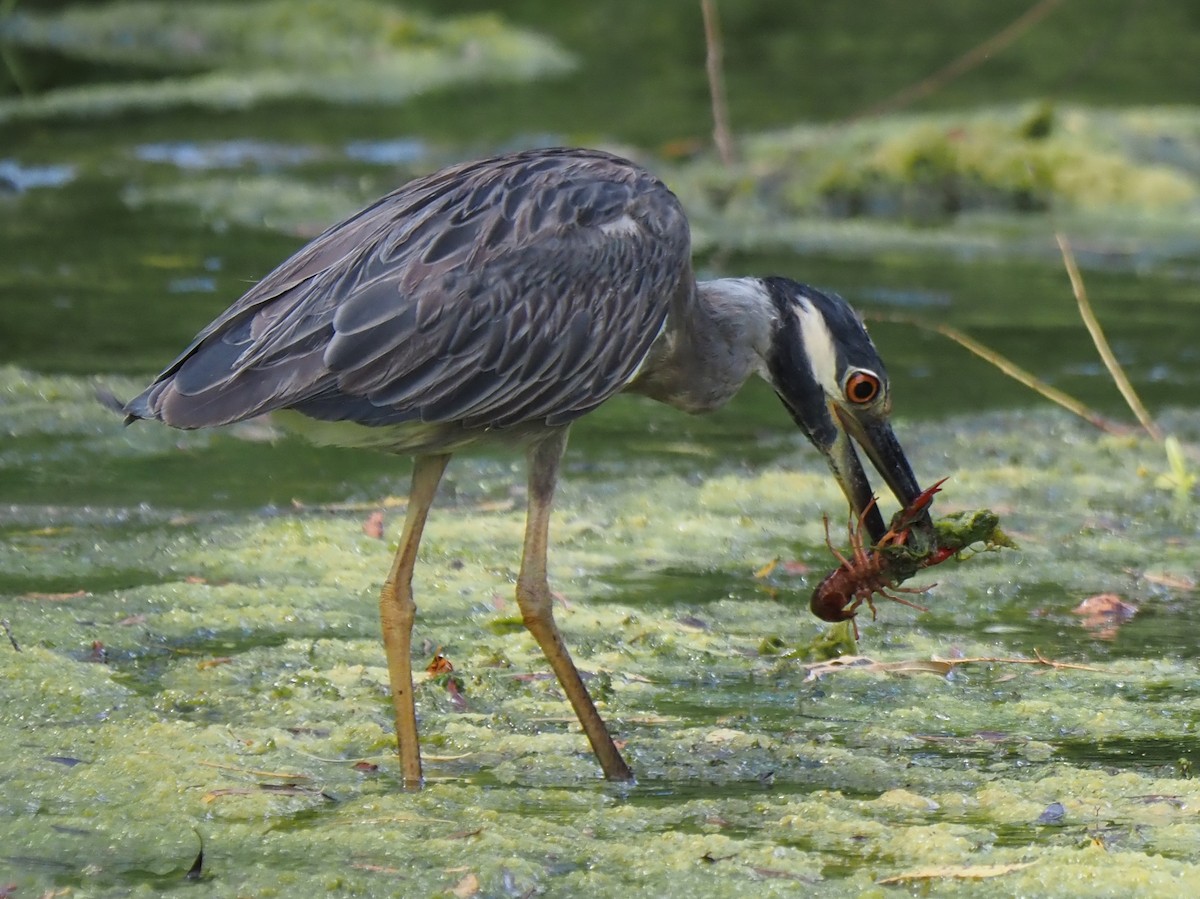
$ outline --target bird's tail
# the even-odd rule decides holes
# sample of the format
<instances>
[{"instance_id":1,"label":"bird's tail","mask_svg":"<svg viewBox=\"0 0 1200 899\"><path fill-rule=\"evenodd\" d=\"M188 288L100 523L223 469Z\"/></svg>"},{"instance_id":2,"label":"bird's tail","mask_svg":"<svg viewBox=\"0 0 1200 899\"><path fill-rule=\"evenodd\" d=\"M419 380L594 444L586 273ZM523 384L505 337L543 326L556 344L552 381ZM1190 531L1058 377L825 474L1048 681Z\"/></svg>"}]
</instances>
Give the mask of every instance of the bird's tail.
<instances>
[{"instance_id":1,"label":"bird's tail","mask_svg":"<svg viewBox=\"0 0 1200 899\"><path fill-rule=\"evenodd\" d=\"M151 417L148 408L138 408L138 401L141 400L143 405L145 401L141 396L128 403L123 401L105 387L97 387L95 391L95 397L101 405L115 413L125 415L124 425L128 425L140 419Z\"/></svg>"}]
</instances>

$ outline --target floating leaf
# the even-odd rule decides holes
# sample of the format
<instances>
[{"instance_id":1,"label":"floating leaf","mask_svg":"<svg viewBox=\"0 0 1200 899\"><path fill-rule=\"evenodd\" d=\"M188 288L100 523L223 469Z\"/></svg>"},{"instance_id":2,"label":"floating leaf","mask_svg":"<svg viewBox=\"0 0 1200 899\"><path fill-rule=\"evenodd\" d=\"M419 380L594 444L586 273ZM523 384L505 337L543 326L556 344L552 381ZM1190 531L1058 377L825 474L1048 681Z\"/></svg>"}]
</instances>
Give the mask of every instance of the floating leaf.
<instances>
[{"instance_id":1,"label":"floating leaf","mask_svg":"<svg viewBox=\"0 0 1200 899\"><path fill-rule=\"evenodd\" d=\"M363 534L373 539L382 540L384 536L385 529L384 524L384 514L382 510L375 510L364 521L362 525Z\"/></svg>"},{"instance_id":2,"label":"floating leaf","mask_svg":"<svg viewBox=\"0 0 1200 899\"><path fill-rule=\"evenodd\" d=\"M943 676L949 675L955 666L953 662L935 659L918 659L887 663L877 663L877 669L892 674L927 673Z\"/></svg>"},{"instance_id":3,"label":"floating leaf","mask_svg":"<svg viewBox=\"0 0 1200 899\"><path fill-rule=\"evenodd\" d=\"M47 756L46 759L53 762L64 765L67 767L73 767L80 764L83 764L82 760L76 758L64 756Z\"/></svg>"},{"instance_id":4,"label":"floating leaf","mask_svg":"<svg viewBox=\"0 0 1200 899\"><path fill-rule=\"evenodd\" d=\"M19 598L23 600L32 601L52 602L56 603L61 602L67 602L76 599L84 598L88 595L86 591L82 590L67 592L28 592L20 595Z\"/></svg>"},{"instance_id":5,"label":"floating leaf","mask_svg":"<svg viewBox=\"0 0 1200 899\"><path fill-rule=\"evenodd\" d=\"M454 671L454 667L450 660L444 655L440 646L432 660L426 668L426 672L432 676L436 676L449 673Z\"/></svg>"},{"instance_id":6,"label":"floating leaf","mask_svg":"<svg viewBox=\"0 0 1200 899\"><path fill-rule=\"evenodd\" d=\"M753 576L756 579L764 579L770 576L779 564L781 560L777 557L770 560L754 571Z\"/></svg>"},{"instance_id":7,"label":"floating leaf","mask_svg":"<svg viewBox=\"0 0 1200 899\"><path fill-rule=\"evenodd\" d=\"M1170 590L1187 591L1195 590L1197 586L1195 579L1190 577L1162 572L1144 572L1141 576L1146 583L1156 586L1163 587Z\"/></svg>"},{"instance_id":8,"label":"floating leaf","mask_svg":"<svg viewBox=\"0 0 1200 899\"><path fill-rule=\"evenodd\" d=\"M480 889L480 885L478 877L473 873L469 872L451 889L451 893L459 899L466 899L477 894Z\"/></svg>"},{"instance_id":9,"label":"floating leaf","mask_svg":"<svg viewBox=\"0 0 1200 899\"><path fill-rule=\"evenodd\" d=\"M1138 611L1137 605L1126 601L1115 593L1103 593L1086 598L1072 610L1073 614L1081 616L1083 627L1100 639L1110 640L1115 639L1120 627L1135 616Z\"/></svg>"},{"instance_id":10,"label":"floating leaf","mask_svg":"<svg viewBox=\"0 0 1200 899\"><path fill-rule=\"evenodd\" d=\"M1040 814L1035 823L1041 825L1057 825L1062 824L1066 814L1066 808L1059 802L1053 802Z\"/></svg>"}]
</instances>

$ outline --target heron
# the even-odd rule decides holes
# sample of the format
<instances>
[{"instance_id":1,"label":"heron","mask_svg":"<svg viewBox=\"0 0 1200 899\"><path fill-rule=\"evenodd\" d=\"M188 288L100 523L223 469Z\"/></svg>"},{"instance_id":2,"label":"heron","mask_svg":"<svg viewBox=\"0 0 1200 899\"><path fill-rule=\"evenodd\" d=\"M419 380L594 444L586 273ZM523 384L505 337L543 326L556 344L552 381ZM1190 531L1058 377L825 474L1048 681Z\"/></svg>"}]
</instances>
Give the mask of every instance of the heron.
<instances>
[{"instance_id":1,"label":"heron","mask_svg":"<svg viewBox=\"0 0 1200 899\"><path fill-rule=\"evenodd\" d=\"M626 159L594 149L548 148L506 154L455 165L413 180L315 238L255 285L215 320L137 397L120 406L127 423L148 418L182 430L227 425L269 412L309 422L309 436L322 443L367 446L413 457L409 500L396 554L380 593L380 612L403 783L419 789L422 772L412 673L411 636L416 611L412 583L421 535L450 456L481 442L501 442L523 448L527 461L527 511L516 597L523 620L560 682L606 778L626 782L634 777L589 694L554 618L547 571L548 523L571 424L621 392L639 394L693 414L722 407L754 374L767 380L804 436L825 456L850 505L875 540L886 531L855 444L861 447L899 502L906 506L921 490L890 424L891 398L887 373L861 319L845 300L783 277L698 279L693 275L689 226L678 198L654 174Z\"/></svg>"}]
</instances>

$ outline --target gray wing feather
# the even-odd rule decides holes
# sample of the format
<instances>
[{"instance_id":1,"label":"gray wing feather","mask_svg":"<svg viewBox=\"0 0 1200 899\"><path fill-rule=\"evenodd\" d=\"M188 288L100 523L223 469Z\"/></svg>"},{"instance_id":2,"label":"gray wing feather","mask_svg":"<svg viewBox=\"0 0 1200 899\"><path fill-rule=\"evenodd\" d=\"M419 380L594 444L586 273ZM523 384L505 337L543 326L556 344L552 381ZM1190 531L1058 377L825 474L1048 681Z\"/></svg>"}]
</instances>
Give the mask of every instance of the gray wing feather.
<instances>
[{"instance_id":1,"label":"gray wing feather","mask_svg":"<svg viewBox=\"0 0 1200 899\"><path fill-rule=\"evenodd\" d=\"M676 199L658 180L626 160L595 151L539 150L458 166L411 183L319 237L264 279L201 333L187 350L126 410L133 417L154 417L183 428L223 424L288 406L318 418L381 425L409 422L454 422L473 428L500 428L532 422L566 424L624 387L663 325L671 297L691 274L688 226Z\"/></svg>"}]
</instances>

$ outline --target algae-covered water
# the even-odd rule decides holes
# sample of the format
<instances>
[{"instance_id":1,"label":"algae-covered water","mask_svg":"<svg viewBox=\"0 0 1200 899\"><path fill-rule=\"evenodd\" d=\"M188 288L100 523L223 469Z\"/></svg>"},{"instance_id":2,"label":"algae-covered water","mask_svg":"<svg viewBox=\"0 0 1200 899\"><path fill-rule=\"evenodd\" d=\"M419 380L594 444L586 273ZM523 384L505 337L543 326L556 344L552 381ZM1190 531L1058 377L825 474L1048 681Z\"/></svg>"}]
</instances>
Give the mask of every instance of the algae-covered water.
<instances>
[{"instance_id":1,"label":"algae-covered water","mask_svg":"<svg viewBox=\"0 0 1200 899\"><path fill-rule=\"evenodd\" d=\"M154 428L124 430L93 403L84 382L6 369L0 382L0 423L11 436L5 466L32 469L50 444L96 471L140 460L145 479L125 502L7 505L3 511L4 616L15 644L0 645L4 787L0 794L5 876L21 894L118 895L194 890L186 875L204 843L202 882L216 895L711 895L871 895L880 879L904 875L934 895L1164 895L1200 888L1200 789L1190 777L1199 759L1194 507L1150 483L1166 467L1160 448L1143 439L1104 437L1058 412L1008 413L897 425L923 479L950 474L941 509L994 507L1021 548L942 566L922 612L882 602L877 622L862 617L861 655L914 670L886 672L861 663L815 677L805 652L826 626L807 613L807 596L830 562L820 518L842 507L823 466L797 437L779 437L758 462L712 461L703 440L683 440L667 455L638 471L584 451L561 489L550 576L565 598L556 614L639 779L635 786L607 785L510 598L523 519L507 460L458 459L430 525L418 572L418 645L453 662L458 696L432 676L417 688L429 786L419 794L403 792L392 752L392 723L374 599L393 546L364 532L364 520L381 508L392 541L399 510L384 497L403 480L348 474L342 505L315 503L325 485L287 505L180 509L169 482L258 447L235 433L183 437ZM1075 613L1083 599L1116 593L1131 611L1105 618ZM1175 432L1194 440L1200 419L1183 412L1167 420ZM971 659L948 672L915 670L932 659ZM287 440L268 450L282 460L311 451ZM763 580L755 572L776 556L792 563ZM1019 664L1037 658L1079 667Z\"/></svg>"},{"instance_id":2,"label":"algae-covered water","mask_svg":"<svg viewBox=\"0 0 1200 899\"><path fill-rule=\"evenodd\" d=\"M1063 6L1024 39L914 112L844 126L811 124L848 117L995 32L1028 4L995 3L965 20L953 4L929 5L938 28L900 7L722 4L741 161L726 169L705 153L709 110L695 4L595 2L584 16L530 1L497 16L473 1L410 15L383 1L100 5L59 16L57 3L0 4L0 623L0 898L185 894L224 896L482 896L779 895L1164 896L1200 891L1200 697L1196 463L1200 117L1193 108L1103 106L1191 102L1193 37L1182 10L1113 2ZM622 397L575 426L551 534L556 613L589 687L638 777L636 785L607 785L512 600L525 507L521 459L496 450L454 459L430 521L416 577L420 666L443 653L454 678L417 675L427 788L401 790L376 601L403 518L407 460L307 445L258 422L207 434L122 424L94 400L98 386L129 397L247 285L322 228L420 171L497 149L551 143L597 143L635 154L667 179L690 210L702 274L781 273L840 291L866 312L893 380L897 431L923 484L949 476L934 512L991 507L1019 546L928 571L925 612L880 600L878 620L860 613L858 647L807 611L812 588L832 566L822 519L844 545L845 505L823 465L764 385L750 385L727 409L699 419ZM1093 303L1137 389L1186 454L1176 464L1149 438L1108 436L1061 412L940 336L895 318L957 326L1109 415L1129 419L1079 319L1051 237L1055 229L1073 236Z\"/></svg>"}]
</instances>

